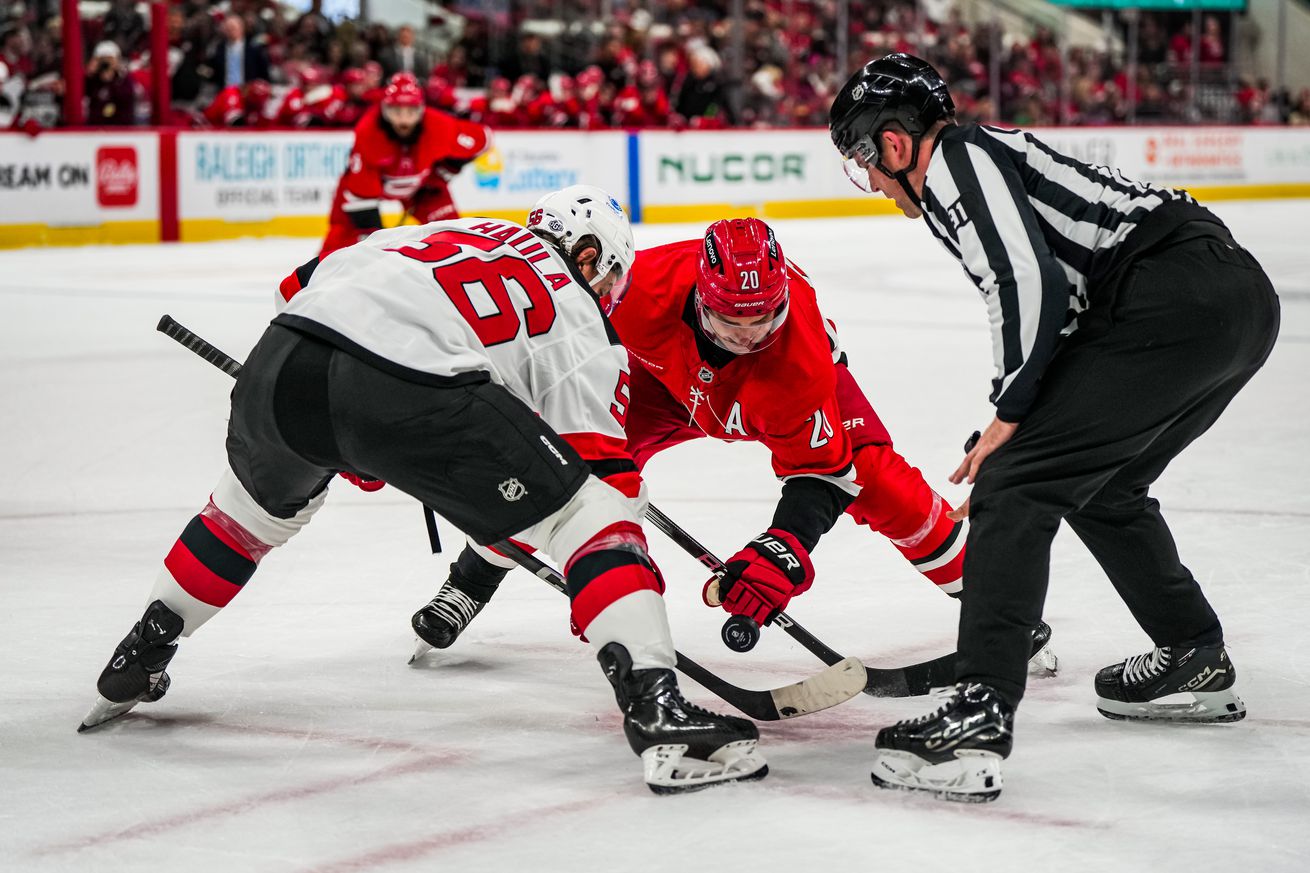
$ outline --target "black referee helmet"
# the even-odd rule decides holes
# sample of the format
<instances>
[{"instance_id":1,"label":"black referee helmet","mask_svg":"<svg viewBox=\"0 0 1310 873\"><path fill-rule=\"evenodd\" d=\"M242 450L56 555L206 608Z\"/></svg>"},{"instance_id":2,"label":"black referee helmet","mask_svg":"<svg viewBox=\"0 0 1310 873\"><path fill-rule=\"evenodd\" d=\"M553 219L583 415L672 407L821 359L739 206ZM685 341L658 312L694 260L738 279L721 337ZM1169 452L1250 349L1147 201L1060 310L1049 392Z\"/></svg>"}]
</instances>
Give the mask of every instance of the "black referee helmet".
<instances>
[{"instance_id":1,"label":"black referee helmet","mask_svg":"<svg viewBox=\"0 0 1310 873\"><path fill-rule=\"evenodd\" d=\"M881 165L878 137L881 131L893 122L899 124L914 139L914 157L917 161L920 138L937 121L954 116L955 107L944 81L933 66L920 58L904 53L894 53L869 62L843 85L829 110L829 125L832 140L844 159L856 158L866 165L872 165L888 176L896 176Z\"/></svg>"}]
</instances>

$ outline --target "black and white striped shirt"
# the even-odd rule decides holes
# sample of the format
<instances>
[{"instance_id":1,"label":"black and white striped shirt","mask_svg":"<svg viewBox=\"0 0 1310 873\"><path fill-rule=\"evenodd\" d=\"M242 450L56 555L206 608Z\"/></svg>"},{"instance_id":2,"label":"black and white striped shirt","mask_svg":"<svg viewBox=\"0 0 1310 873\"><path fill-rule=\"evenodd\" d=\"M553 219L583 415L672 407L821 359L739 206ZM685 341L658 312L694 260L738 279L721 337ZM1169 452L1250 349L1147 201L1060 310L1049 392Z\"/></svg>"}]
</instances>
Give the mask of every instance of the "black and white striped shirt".
<instances>
[{"instance_id":1,"label":"black and white striped shirt","mask_svg":"<svg viewBox=\"0 0 1310 873\"><path fill-rule=\"evenodd\" d=\"M925 219L935 235L960 262L987 302L997 374L991 398L1002 421L1021 421L1035 400L1042 375L1061 338L1077 329L1077 316L1095 302L1099 284L1135 255L1141 253L1188 220L1219 221L1183 191L1130 181L1113 169L1089 165L1056 152L1029 134L970 124L942 128L927 168L922 199Z\"/></svg>"}]
</instances>

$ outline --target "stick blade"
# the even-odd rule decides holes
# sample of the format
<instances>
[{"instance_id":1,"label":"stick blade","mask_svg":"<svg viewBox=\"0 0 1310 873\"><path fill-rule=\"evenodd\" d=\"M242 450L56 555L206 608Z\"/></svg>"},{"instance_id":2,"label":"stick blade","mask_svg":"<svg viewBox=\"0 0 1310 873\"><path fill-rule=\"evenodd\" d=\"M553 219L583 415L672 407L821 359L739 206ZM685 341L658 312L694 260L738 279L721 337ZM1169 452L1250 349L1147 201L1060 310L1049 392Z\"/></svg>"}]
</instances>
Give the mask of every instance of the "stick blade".
<instances>
[{"instance_id":1,"label":"stick blade","mask_svg":"<svg viewBox=\"0 0 1310 873\"><path fill-rule=\"evenodd\" d=\"M855 697L864 691L867 680L866 668L857 658L847 657L817 674L794 684L773 690L770 693L780 719L787 719L814 713L837 705Z\"/></svg>"}]
</instances>

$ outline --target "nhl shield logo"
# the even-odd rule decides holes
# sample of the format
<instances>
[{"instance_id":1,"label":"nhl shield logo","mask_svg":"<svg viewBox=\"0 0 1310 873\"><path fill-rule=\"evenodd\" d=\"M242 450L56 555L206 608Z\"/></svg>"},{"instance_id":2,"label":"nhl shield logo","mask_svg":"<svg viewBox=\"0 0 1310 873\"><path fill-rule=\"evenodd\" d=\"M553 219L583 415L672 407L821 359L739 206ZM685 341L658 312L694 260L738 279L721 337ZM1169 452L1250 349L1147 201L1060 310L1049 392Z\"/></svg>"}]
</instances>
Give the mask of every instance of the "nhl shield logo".
<instances>
[{"instance_id":1,"label":"nhl shield logo","mask_svg":"<svg viewBox=\"0 0 1310 873\"><path fill-rule=\"evenodd\" d=\"M498 488L504 499L509 502L515 502L522 498L526 493L526 487L516 478L511 477L499 484Z\"/></svg>"},{"instance_id":2,"label":"nhl shield logo","mask_svg":"<svg viewBox=\"0 0 1310 873\"><path fill-rule=\"evenodd\" d=\"M855 101L860 101L868 90L864 83L858 83L852 91L851 97Z\"/></svg>"},{"instance_id":3,"label":"nhl shield logo","mask_svg":"<svg viewBox=\"0 0 1310 873\"><path fill-rule=\"evenodd\" d=\"M707 366L702 366L698 372L698 376L701 381L708 384L712 382L714 377L714 372Z\"/></svg>"}]
</instances>

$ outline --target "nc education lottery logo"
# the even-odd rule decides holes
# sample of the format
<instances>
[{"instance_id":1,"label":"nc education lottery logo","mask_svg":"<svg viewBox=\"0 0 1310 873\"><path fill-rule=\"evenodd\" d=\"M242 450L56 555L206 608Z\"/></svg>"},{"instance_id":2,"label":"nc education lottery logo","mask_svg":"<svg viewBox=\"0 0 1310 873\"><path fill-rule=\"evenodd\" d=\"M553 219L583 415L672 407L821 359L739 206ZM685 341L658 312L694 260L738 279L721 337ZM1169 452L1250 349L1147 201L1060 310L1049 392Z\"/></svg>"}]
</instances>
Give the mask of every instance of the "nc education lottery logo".
<instances>
[{"instance_id":1,"label":"nc education lottery logo","mask_svg":"<svg viewBox=\"0 0 1310 873\"><path fill-rule=\"evenodd\" d=\"M98 204L103 207L130 207L136 205L138 196L138 173L136 148L129 146L105 146L97 149L95 161L96 165L96 191Z\"/></svg>"}]
</instances>

